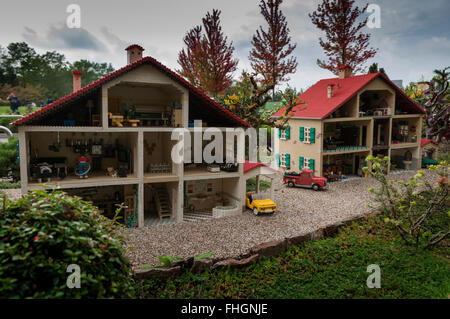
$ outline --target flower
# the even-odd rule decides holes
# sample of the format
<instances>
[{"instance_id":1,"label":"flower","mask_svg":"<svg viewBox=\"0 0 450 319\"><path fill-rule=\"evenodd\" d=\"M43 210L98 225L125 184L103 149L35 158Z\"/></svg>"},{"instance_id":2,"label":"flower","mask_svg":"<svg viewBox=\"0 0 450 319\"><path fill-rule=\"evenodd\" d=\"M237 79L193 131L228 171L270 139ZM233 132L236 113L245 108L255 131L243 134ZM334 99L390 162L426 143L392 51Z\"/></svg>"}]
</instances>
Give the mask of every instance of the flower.
<instances>
[{"instance_id":1,"label":"flower","mask_svg":"<svg viewBox=\"0 0 450 319\"><path fill-rule=\"evenodd\" d=\"M34 241L36 241L40 239L40 237L39 236L35 236L34 239Z\"/></svg>"}]
</instances>

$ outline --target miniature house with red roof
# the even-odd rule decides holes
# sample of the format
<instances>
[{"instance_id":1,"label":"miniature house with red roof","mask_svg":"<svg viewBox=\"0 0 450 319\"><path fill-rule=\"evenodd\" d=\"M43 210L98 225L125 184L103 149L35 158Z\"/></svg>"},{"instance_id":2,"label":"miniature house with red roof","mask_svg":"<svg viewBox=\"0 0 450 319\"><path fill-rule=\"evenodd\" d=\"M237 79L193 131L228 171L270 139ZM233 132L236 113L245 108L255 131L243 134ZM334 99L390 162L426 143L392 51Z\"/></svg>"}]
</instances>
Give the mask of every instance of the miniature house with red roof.
<instances>
[{"instance_id":1,"label":"miniature house with red roof","mask_svg":"<svg viewBox=\"0 0 450 319\"><path fill-rule=\"evenodd\" d=\"M81 87L82 72L73 71L73 92L62 98L12 123L18 127L22 193L53 183L70 193L92 201L107 215L114 215L116 204L125 203L124 220L129 226L142 226L156 223L175 222L209 216L215 207L219 207L243 211L245 194L245 181L243 177L243 163L231 171L210 171L206 163L178 164L172 160L171 151L177 140L172 140L171 134L178 128L184 128L188 131L193 130L191 124L200 119L204 127L199 131L212 127L220 128L225 135L225 128L249 127L246 122L224 108L177 74L166 67L152 57L143 57L143 47L134 44L126 49L128 60L127 65L88 85Z\"/></svg>"},{"instance_id":2,"label":"miniature house with red roof","mask_svg":"<svg viewBox=\"0 0 450 319\"><path fill-rule=\"evenodd\" d=\"M304 92L300 97L301 102L289 114L288 125L285 130L278 130L279 145L276 157L278 166L285 170L301 170L307 168L322 176L333 175L361 175L365 157L371 154L375 156L390 156L392 169L414 169L420 166L420 146L423 110L386 76L381 73L352 76L349 67L340 67L338 77L321 80ZM274 117L284 116L285 108L275 113Z\"/></svg>"}]
</instances>

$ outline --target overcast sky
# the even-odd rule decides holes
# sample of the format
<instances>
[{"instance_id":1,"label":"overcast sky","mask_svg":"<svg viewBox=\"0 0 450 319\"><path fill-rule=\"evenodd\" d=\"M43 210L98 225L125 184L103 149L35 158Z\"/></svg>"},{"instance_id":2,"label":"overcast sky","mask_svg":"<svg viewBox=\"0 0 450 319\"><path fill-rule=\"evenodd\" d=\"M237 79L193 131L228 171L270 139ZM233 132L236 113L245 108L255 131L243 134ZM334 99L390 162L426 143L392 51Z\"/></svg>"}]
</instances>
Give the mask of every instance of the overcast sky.
<instances>
[{"instance_id":1,"label":"overcast sky","mask_svg":"<svg viewBox=\"0 0 450 319\"><path fill-rule=\"evenodd\" d=\"M129 0L125 1L85 0L41 0L37 1L13 0L3 0L0 24L0 45L4 47L11 42L26 41L40 53L51 50L64 53L69 61L88 59L100 62L111 62L116 69L126 64L125 46L136 42L146 48L144 55L151 55L172 69L177 69L177 55L182 46L182 38L190 28L201 23L201 19L206 12L215 8L222 10L221 16L223 31L234 44L236 56L239 60L239 70L249 69L248 57L251 37L259 25L265 23L259 11L259 0L159 0ZM371 45L379 50L376 57L368 62L376 62L387 71L391 79L401 79L406 83L417 80L422 76L429 77L433 69L450 66L450 0L372 0L367 3L379 4L381 11L381 29L364 29L372 34ZM322 78L332 77L331 72L318 68L315 59L324 57L317 38L324 35L312 25L308 16L317 6L320 0L285 0L282 5L291 33L292 40L298 44L294 52L299 63L298 71L291 76L290 86L304 89ZM66 25L66 7L73 2L81 7L81 29L69 29ZM368 2L356 0L359 5ZM236 71L235 77L239 77L240 71Z\"/></svg>"}]
</instances>

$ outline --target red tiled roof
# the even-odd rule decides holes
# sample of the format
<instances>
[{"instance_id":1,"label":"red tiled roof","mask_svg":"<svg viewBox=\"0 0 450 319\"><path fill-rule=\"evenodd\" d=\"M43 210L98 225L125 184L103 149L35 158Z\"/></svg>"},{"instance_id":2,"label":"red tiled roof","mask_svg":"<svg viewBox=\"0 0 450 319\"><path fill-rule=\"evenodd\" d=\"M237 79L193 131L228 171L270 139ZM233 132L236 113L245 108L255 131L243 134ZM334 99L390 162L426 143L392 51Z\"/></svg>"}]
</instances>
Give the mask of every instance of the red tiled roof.
<instances>
[{"instance_id":1,"label":"red tiled roof","mask_svg":"<svg viewBox=\"0 0 450 319\"><path fill-rule=\"evenodd\" d=\"M422 147L430 143L432 143L436 145L438 145L440 144L436 142L436 141L428 139L421 139L421 147Z\"/></svg>"},{"instance_id":2,"label":"red tiled roof","mask_svg":"<svg viewBox=\"0 0 450 319\"><path fill-rule=\"evenodd\" d=\"M182 77L162 64L152 57L148 56L127 65L93 82L78 90L63 97L52 103L13 122L12 125L15 126L22 125L32 120L45 115L50 112L66 105L66 103L71 102L80 97L98 88L102 85L134 69L139 66L146 64L150 64L166 74L171 78L184 86L192 93L204 100L206 105L211 108L222 113L225 116L242 126L251 127L248 123L212 99L199 89L191 84Z\"/></svg>"},{"instance_id":3,"label":"red tiled roof","mask_svg":"<svg viewBox=\"0 0 450 319\"><path fill-rule=\"evenodd\" d=\"M245 173L254 169L261 166L264 166L268 168L274 170L267 165L263 163L255 162L251 162L246 160L244 163L244 173Z\"/></svg>"},{"instance_id":4,"label":"red tiled roof","mask_svg":"<svg viewBox=\"0 0 450 319\"><path fill-rule=\"evenodd\" d=\"M334 78L320 80L303 93L300 97L301 101L306 103L306 110L303 103L294 107L290 113L293 117L306 118L311 118L324 119L352 98L361 89L378 77L383 79L411 104L411 108L420 113L425 113L423 109L411 99L385 75L381 73L371 73L373 74L351 76L344 79ZM334 85L334 95L330 98L327 97L327 89L328 85ZM279 117L285 112L286 108L282 108L272 116Z\"/></svg>"}]
</instances>

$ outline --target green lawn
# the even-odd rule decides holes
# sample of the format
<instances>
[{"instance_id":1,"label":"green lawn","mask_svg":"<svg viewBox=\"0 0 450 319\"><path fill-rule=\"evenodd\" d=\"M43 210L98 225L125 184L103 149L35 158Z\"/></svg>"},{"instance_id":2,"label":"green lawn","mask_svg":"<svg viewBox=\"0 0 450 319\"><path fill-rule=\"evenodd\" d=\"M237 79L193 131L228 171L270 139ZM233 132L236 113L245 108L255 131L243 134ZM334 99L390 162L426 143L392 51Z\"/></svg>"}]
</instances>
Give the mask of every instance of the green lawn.
<instances>
[{"instance_id":1,"label":"green lawn","mask_svg":"<svg viewBox=\"0 0 450 319\"><path fill-rule=\"evenodd\" d=\"M251 192L255 191L256 187L256 178L254 177L250 178L249 178L246 183L246 190L247 192ZM260 190L262 191L268 188L270 188L271 184L269 181L264 180L260 180Z\"/></svg>"},{"instance_id":2,"label":"green lawn","mask_svg":"<svg viewBox=\"0 0 450 319\"><path fill-rule=\"evenodd\" d=\"M425 250L404 246L397 234L388 230L380 217L370 217L365 221L353 224L341 229L335 238L328 238L305 243L300 246L294 246L278 257L264 258L257 263L240 270L219 270L211 273L193 274L186 272L179 278L167 280L146 280L138 284L138 293L143 298L447 298L450 293L450 282L449 251L448 246ZM381 269L381 289L367 288L366 283L368 275L367 266L371 264L378 264Z\"/></svg>"},{"instance_id":3,"label":"green lawn","mask_svg":"<svg viewBox=\"0 0 450 319\"><path fill-rule=\"evenodd\" d=\"M11 114L10 110L10 106L0 106L0 114ZM21 115L25 115L28 111L28 108L24 106L20 106L22 107L19 107L19 112ZM32 111L38 110L39 108L37 107L35 108L33 108Z\"/></svg>"}]
</instances>

